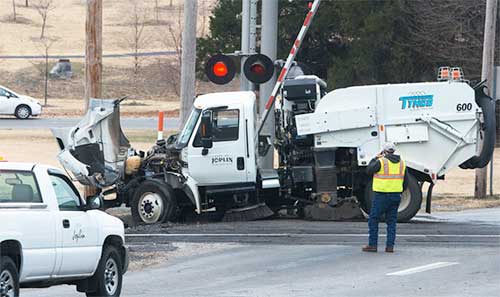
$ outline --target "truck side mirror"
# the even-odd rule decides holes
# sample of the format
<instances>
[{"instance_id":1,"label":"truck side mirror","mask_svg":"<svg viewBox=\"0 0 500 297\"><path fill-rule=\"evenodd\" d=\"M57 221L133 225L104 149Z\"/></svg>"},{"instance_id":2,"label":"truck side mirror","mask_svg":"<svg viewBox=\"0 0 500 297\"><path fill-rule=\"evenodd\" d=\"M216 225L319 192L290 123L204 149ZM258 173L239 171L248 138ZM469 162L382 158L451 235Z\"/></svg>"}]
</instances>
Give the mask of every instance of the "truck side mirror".
<instances>
[{"instance_id":1,"label":"truck side mirror","mask_svg":"<svg viewBox=\"0 0 500 297\"><path fill-rule=\"evenodd\" d=\"M95 196L94 196L87 199L87 204L84 206L85 210L91 210L100 209L104 206L104 202L103 198L100 194Z\"/></svg>"},{"instance_id":2,"label":"truck side mirror","mask_svg":"<svg viewBox=\"0 0 500 297\"><path fill-rule=\"evenodd\" d=\"M201 141L203 148L202 155L204 155L208 154L208 148L212 148L213 147L212 132L213 125L212 124L212 120L213 114L212 110L206 110L202 112L201 123L201 127L200 125L201 133Z\"/></svg>"},{"instance_id":3,"label":"truck side mirror","mask_svg":"<svg viewBox=\"0 0 500 297\"><path fill-rule=\"evenodd\" d=\"M175 143L177 140L178 134L173 134L171 135L167 138L166 143L167 145L171 145Z\"/></svg>"}]
</instances>

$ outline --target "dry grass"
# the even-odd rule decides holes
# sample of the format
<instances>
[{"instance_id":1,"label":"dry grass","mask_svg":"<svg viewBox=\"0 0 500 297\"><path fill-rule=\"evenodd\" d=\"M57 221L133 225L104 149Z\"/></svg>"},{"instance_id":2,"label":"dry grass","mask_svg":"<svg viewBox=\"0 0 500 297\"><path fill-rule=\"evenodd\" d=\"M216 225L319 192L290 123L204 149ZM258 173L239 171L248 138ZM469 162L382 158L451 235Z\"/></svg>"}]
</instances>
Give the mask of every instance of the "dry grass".
<instances>
[{"instance_id":1,"label":"dry grass","mask_svg":"<svg viewBox=\"0 0 500 297\"><path fill-rule=\"evenodd\" d=\"M132 99L123 101L120 107L120 113L122 117L156 117L158 111L165 111L167 117L177 117L179 112L179 101L166 101L144 100L137 101ZM80 117L84 112L84 104L83 100L69 99L51 99L48 106L44 107L42 116L43 118L66 117Z\"/></svg>"},{"instance_id":2,"label":"dry grass","mask_svg":"<svg viewBox=\"0 0 500 297\"><path fill-rule=\"evenodd\" d=\"M455 168L447 174L444 181L439 180L434 188L433 193L433 197L472 197L474 193L475 170L463 170L459 168ZM494 187L494 193L500 194L500 149L497 148L494 154L494 179L493 183ZM488 185L489 183L489 176L488 178Z\"/></svg>"},{"instance_id":3,"label":"dry grass","mask_svg":"<svg viewBox=\"0 0 500 297\"><path fill-rule=\"evenodd\" d=\"M472 197L459 197L455 196L451 197L446 197L438 196L433 198L432 205L432 211L460 211L468 209L485 208L489 208L500 207L500 195L495 195L495 196L482 199L476 199ZM425 208L425 202L421 210L422 212Z\"/></svg>"},{"instance_id":4,"label":"dry grass","mask_svg":"<svg viewBox=\"0 0 500 297\"><path fill-rule=\"evenodd\" d=\"M138 3L138 12L145 21L143 35L145 41L141 46L138 52L165 51L176 51L182 30L183 0L108 0L103 3L103 54L125 53L134 52L134 46L131 42L134 36L134 26L130 21L134 15L134 2ZM127 96L137 101L161 101L160 105L147 102L145 107L136 112L125 111L123 116L152 116L158 109L172 111L171 116L177 113L178 106L172 102L179 102L179 75L178 56L140 57L138 71L135 76L134 58L103 58L103 98L114 98ZM36 0L30 0L30 7L24 7L24 1L17 1L17 22L12 21L12 1L0 1L0 34L5 42L0 45L0 55L43 55L43 49L39 43L41 19L34 7ZM49 13L46 37L56 40L50 48L49 55L83 55L85 51L85 26L86 0L54 0L54 9ZM41 99L44 93L43 72L44 67L43 60L5 59L0 61L2 69L0 73L0 83L20 93ZM72 80L60 80L50 79L48 86L48 103L51 107L46 110L46 116L64 116L81 113L80 102L58 105L58 100L69 99L81 100L84 94L83 75L83 58L72 58L73 76ZM215 0L199 0L198 5L198 36L203 36L208 33L209 17ZM238 88L236 80L234 84L218 88L209 83L198 82L197 93L219 90L234 90ZM49 61L50 68L58 61L53 59ZM154 5L158 1L158 10ZM69 108L74 103L75 108Z\"/></svg>"},{"instance_id":5,"label":"dry grass","mask_svg":"<svg viewBox=\"0 0 500 297\"><path fill-rule=\"evenodd\" d=\"M57 39L51 50L51 54L83 54L85 49L86 0L54 0L54 9L49 13L46 31L46 36ZM30 7L24 7L24 1L17 1L17 10L18 22L11 21L12 11L12 1L0 1L0 35L4 41L1 46L1 53L11 55L35 55L40 54L40 50L33 40L37 40L40 36L41 19L34 7L36 0L30 0ZM143 50L154 51L174 50L171 39L166 37L170 36L167 29L169 24L178 29L178 19L181 14L183 0L173 0L173 6L169 6L171 0L158 0L159 6L159 22L156 22L155 0L138 0L140 11L146 18L146 26L143 34L148 37L148 46ZM126 22L132 17L133 0L105 0L103 4L103 52L108 53L122 53L127 50L125 38L132 34L130 22ZM198 19L198 34L203 34L207 32L208 24L208 19L214 0L201 0ZM25 62L20 63L16 62L5 65L9 70L24 66ZM119 63L120 59L115 59Z\"/></svg>"},{"instance_id":6,"label":"dry grass","mask_svg":"<svg viewBox=\"0 0 500 297\"><path fill-rule=\"evenodd\" d=\"M25 131L21 132L13 130L0 130L0 155L4 156L7 160L14 162L33 162L47 164L57 167L61 167L56 158L59 149L55 140L52 136L51 132L45 130ZM157 133L153 130L125 130L125 133L128 137L133 147L139 150L148 150L153 144Z\"/></svg>"}]
</instances>

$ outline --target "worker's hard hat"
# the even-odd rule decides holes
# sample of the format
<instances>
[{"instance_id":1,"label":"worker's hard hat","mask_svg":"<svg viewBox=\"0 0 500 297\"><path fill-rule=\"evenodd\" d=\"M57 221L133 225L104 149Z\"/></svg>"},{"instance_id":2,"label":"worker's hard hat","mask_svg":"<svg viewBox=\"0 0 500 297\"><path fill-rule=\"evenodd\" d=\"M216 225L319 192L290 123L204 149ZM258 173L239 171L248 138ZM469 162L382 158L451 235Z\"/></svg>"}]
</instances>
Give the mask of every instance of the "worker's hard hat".
<instances>
[{"instance_id":1,"label":"worker's hard hat","mask_svg":"<svg viewBox=\"0 0 500 297\"><path fill-rule=\"evenodd\" d=\"M386 152L390 153L394 153L396 150L395 144L392 142L388 142L383 145L383 150Z\"/></svg>"}]
</instances>

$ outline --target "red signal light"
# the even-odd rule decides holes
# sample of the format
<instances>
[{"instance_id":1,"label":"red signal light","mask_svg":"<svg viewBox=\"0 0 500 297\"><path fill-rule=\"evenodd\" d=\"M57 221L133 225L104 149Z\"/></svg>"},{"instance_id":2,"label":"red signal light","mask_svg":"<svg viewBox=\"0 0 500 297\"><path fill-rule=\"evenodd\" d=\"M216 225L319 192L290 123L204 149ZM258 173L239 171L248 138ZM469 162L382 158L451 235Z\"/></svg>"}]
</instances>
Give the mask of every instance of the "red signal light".
<instances>
[{"instance_id":1,"label":"red signal light","mask_svg":"<svg viewBox=\"0 0 500 297\"><path fill-rule=\"evenodd\" d=\"M227 75L228 74L228 70L226 64L220 61L216 63L215 63L212 70L214 75L218 77L223 77Z\"/></svg>"},{"instance_id":2,"label":"red signal light","mask_svg":"<svg viewBox=\"0 0 500 297\"><path fill-rule=\"evenodd\" d=\"M272 60L268 57L262 54L255 54L248 57L244 64L243 71L246 78L253 83L258 84L264 83L271 79L274 73L274 64Z\"/></svg>"},{"instance_id":3,"label":"red signal light","mask_svg":"<svg viewBox=\"0 0 500 297\"><path fill-rule=\"evenodd\" d=\"M264 75L266 73L266 69L265 68L262 64L256 63L257 64L253 64L250 68L250 71L258 75Z\"/></svg>"},{"instance_id":4,"label":"red signal light","mask_svg":"<svg viewBox=\"0 0 500 297\"><path fill-rule=\"evenodd\" d=\"M208 79L213 83L221 85L229 83L234 77L236 73L236 67L234 61L229 56L218 54L209 58L205 66L205 73Z\"/></svg>"}]
</instances>

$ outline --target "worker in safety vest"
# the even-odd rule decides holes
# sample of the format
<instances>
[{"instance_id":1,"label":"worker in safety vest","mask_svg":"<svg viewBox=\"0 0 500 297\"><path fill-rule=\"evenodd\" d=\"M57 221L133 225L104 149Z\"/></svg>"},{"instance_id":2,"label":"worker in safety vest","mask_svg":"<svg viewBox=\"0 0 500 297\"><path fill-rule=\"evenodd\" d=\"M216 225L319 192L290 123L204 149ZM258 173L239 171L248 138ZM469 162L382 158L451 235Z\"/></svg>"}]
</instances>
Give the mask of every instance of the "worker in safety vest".
<instances>
[{"instance_id":1,"label":"worker in safety vest","mask_svg":"<svg viewBox=\"0 0 500 297\"><path fill-rule=\"evenodd\" d=\"M383 151L371 160L367 168L367 173L373 176L373 187L374 196L368 222L369 230L369 244L363 247L361 251L368 252L376 252L378 241L378 226L381 216L385 214L385 219L387 226L387 238L385 251L390 253L394 252L394 248L396 233L397 212L401 199L401 195L406 185L405 179L406 173L406 168L405 163L400 156L395 154L395 145L392 143L386 143L383 147Z\"/></svg>"}]
</instances>

